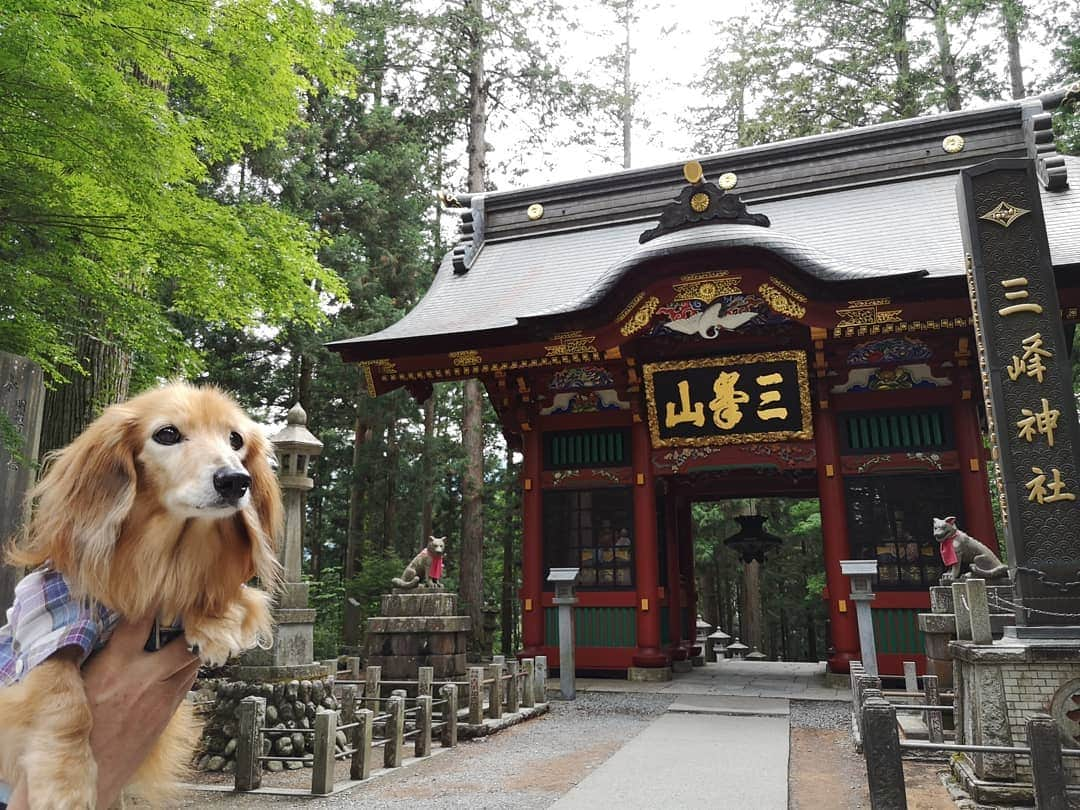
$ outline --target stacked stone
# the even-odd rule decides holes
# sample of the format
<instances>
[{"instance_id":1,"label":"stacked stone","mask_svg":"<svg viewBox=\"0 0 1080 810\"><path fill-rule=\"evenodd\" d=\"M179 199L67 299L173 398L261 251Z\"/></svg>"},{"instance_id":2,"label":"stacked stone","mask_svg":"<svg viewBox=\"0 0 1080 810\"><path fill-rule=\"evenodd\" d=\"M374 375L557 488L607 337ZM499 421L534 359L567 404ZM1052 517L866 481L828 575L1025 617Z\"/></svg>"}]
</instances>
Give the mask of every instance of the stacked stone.
<instances>
[{"instance_id":1,"label":"stacked stone","mask_svg":"<svg viewBox=\"0 0 1080 810\"><path fill-rule=\"evenodd\" d=\"M469 617L458 614L458 596L452 593L421 590L383 595L381 599L381 615L367 620L366 665L381 667L382 678L389 680L417 680L419 667L432 667L437 680L459 679L465 675L466 655L471 622Z\"/></svg>"},{"instance_id":2,"label":"stacked stone","mask_svg":"<svg viewBox=\"0 0 1080 810\"><path fill-rule=\"evenodd\" d=\"M270 683L239 681L222 681L217 684L215 705L204 728L200 755L196 763L197 770L232 773L235 767L240 701L246 696L260 696L267 700L265 727L272 730L264 733L262 756L303 756L303 761L272 761L264 764L269 771L293 770L313 765L313 735L299 731L313 728L317 708L339 710L340 706L333 693L333 678L318 679ZM337 751L345 750L348 741L344 732L338 731L336 742Z\"/></svg>"}]
</instances>

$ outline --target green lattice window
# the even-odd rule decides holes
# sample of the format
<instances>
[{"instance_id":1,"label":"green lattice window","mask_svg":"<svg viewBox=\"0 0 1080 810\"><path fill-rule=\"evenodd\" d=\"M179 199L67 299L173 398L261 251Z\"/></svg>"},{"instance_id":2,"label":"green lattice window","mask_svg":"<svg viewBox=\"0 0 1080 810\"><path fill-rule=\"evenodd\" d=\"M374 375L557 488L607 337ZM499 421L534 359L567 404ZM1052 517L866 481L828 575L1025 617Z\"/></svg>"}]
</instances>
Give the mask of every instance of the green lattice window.
<instances>
[{"instance_id":1,"label":"green lattice window","mask_svg":"<svg viewBox=\"0 0 1080 810\"><path fill-rule=\"evenodd\" d=\"M628 466L630 462L630 451L629 432L623 428L604 430L571 431L544 433L544 469L592 468L615 466Z\"/></svg>"},{"instance_id":2,"label":"green lattice window","mask_svg":"<svg viewBox=\"0 0 1080 810\"><path fill-rule=\"evenodd\" d=\"M847 454L861 454L950 449L953 445L950 414L946 408L916 409L898 411L871 411L846 413L841 415L843 451Z\"/></svg>"}]
</instances>

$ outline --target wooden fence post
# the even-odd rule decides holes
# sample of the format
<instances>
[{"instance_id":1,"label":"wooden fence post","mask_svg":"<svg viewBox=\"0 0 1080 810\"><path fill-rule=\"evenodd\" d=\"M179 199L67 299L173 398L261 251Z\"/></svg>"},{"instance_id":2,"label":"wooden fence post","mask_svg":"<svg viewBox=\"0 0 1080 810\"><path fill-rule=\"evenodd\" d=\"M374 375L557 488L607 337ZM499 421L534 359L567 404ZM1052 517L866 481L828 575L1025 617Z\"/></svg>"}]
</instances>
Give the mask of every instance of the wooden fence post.
<instances>
[{"instance_id":1,"label":"wooden fence post","mask_svg":"<svg viewBox=\"0 0 1080 810\"><path fill-rule=\"evenodd\" d=\"M403 753L404 715L405 701L402 696L395 694L390 697L387 703L390 718L387 722L387 741L384 747L384 766L390 768L396 768L401 766Z\"/></svg>"},{"instance_id":2,"label":"wooden fence post","mask_svg":"<svg viewBox=\"0 0 1080 810\"><path fill-rule=\"evenodd\" d=\"M519 663L515 658L514 660L508 661L506 665L509 676L507 698L506 702L508 713L515 714L520 710L520 692Z\"/></svg>"},{"instance_id":3,"label":"wooden fence post","mask_svg":"<svg viewBox=\"0 0 1080 810\"><path fill-rule=\"evenodd\" d=\"M907 810L906 792L895 708L879 696L868 696L862 707L862 725L863 747L872 810Z\"/></svg>"},{"instance_id":4,"label":"wooden fence post","mask_svg":"<svg viewBox=\"0 0 1080 810\"><path fill-rule=\"evenodd\" d=\"M236 791L250 791L259 788L261 784L261 763L259 758L262 754L262 729L265 724L266 699L262 697L248 696L240 701L239 727L236 754L236 769L234 783Z\"/></svg>"},{"instance_id":5,"label":"wooden fence post","mask_svg":"<svg viewBox=\"0 0 1080 810\"><path fill-rule=\"evenodd\" d=\"M498 664L492 664L486 668L486 677L491 680L489 697L488 716L493 719L499 719L502 715L502 683L501 679L502 671L502 665Z\"/></svg>"},{"instance_id":6,"label":"wooden fence post","mask_svg":"<svg viewBox=\"0 0 1080 810\"><path fill-rule=\"evenodd\" d=\"M360 658L356 656L351 656L347 658L349 674L349 679L357 681L361 680L361 675Z\"/></svg>"},{"instance_id":7,"label":"wooden fence post","mask_svg":"<svg viewBox=\"0 0 1080 810\"><path fill-rule=\"evenodd\" d=\"M354 752L352 756L350 777L354 780L366 780L370 775L372 756L372 746L374 714L370 709L362 709L357 712L356 719L359 725L354 729L353 742Z\"/></svg>"},{"instance_id":8,"label":"wooden fence post","mask_svg":"<svg viewBox=\"0 0 1080 810\"><path fill-rule=\"evenodd\" d=\"M432 733L431 729L432 723L432 697L429 693L417 697L416 729L417 733L414 739L414 756L418 758L430 756Z\"/></svg>"},{"instance_id":9,"label":"wooden fence post","mask_svg":"<svg viewBox=\"0 0 1080 810\"><path fill-rule=\"evenodd\" d=\"M928 740L933 743L944 743L944 737L942 711L938 710L925 711L925 721L928 731ZM929 706L940 705L940 698L938 682L938 676L928 674L923 676L925 704Z\"/></svg>"},{"instance_id":10,"label":"wooden fence post","mask_svg":"<svg viewBox=\"0 0 1080 810\"><path fill-rule=\"evenodd\" d=\"M335 744L337 721L337 712L321 708L316 710L314 729L314 761L311 792L315 795L327 795L332 793L334 785Z\"/></svg>"},{"instance_id":11,"label":"wooden fence post","mask_svg":"<svg viewBox=\"0 0 1080 810\"><path fill-rule=\"evenodd\" d=\"M377 715L381 712L379 703L380 693L381 666L369 666L366 668L365 675L365 690L364 688L365 707Z\"/></svg>"},{"instance_id":12,"label":"wooden fence post","mask_svg":"<svg viewBox=\"0 0 1080 810\"><path fill-rule=\"evenodd\" d=\"M453 747L457 745L458 684L450 683L442 686L440 692L446 702L442 712L444 723L441 740L443 747Z\"/></svg>"},{"instance_id":13,"label":"wooden fence post","mask_svg":"<svg viewBox=\"0 0 1080 810\"><path fill-rule=\"evenodd\" d=\"M418 667L418 695L424 695L433 696L434 667Z\"/></svg>"},{"instance_id":14,"label":"wooden fence post","mask_svg":"<svg viewBox=\"0 0 1080 810\"><path fill-rule=\"evenodd\" d=\"M536 703L547 703L546 690L546 682L548 674L548 667L546 655L535 656L535 699Z\"/></svg>"},{"instance_id":15,"label":"wooden fence post","mask_svg":"<svg viewBox=\"0 0 1080 810\"><path fill-rule=\"evenodd\" d=\"M484 667L470 667L469 671L468 722L472 725L483 725L483 689Z\"/></svg>"},{"instance_id":16,"label":"wooden fence post","mask_svg":"<svg viewBox=\"0 0 1080 810\"><path fill-rule=\"evenodd\" d=\"M533 659L526 658L522 660L521 664L524 675L522 680L521 701L521 705L526 708L532 708L535 704L535 680L534 663Z\"/></svg>"},{"instance_id":17,"label":"wooden fence post","mask_svg":"<svg viewBox=\"0 0 1080 810\"><path fill-rule=\"evenodd\" d=\"M1058 727L1053 718L1045 714L1034 714L1027 721L1027 732L1028 744L1031 750L1031 764L1033 776L1033 787L1036 810L1068 810L1070 805L1066 794L1066 779L1062 759L1062 749Z\"/></svg>"}]
</instances>

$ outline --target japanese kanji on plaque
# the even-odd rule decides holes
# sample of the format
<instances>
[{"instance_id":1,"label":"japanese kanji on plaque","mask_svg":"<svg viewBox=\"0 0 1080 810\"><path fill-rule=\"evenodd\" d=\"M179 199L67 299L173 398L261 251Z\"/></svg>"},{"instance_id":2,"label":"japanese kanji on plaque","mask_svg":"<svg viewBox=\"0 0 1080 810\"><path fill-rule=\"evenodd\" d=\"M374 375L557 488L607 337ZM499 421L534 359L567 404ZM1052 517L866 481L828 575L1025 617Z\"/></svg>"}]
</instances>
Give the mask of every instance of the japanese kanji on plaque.
<instances>
[{"instance_id":1,"label":"japanese kanji on plaque","mask_svg":"<svg viewBox=\"0 0 1080 810\"><path fill-rule=\"evenodd\" d=\"M958 195L986 404L998 465L1010 564L1015 571L1018 625L1077 625L1080 608L1080 556L1075 549L1080 523L1080 479L1075 452L1080 447L1068 356L1044 224L1041 198L1031 160L1002 158L961 172Z\"/></svg>"},{"instance_id":2,"label":"japanese kanji on plaque","mask_svg":"<svg viewBox=\"0 0 1080 810\"><path fill-rule=\"evenodd\" d=\"M812 438L812 432L806 356L803 351L781 351L768 353L739 355L647 364L643 367L650 429L654 446L715 445Z\"/></svg>"}]
</instances>

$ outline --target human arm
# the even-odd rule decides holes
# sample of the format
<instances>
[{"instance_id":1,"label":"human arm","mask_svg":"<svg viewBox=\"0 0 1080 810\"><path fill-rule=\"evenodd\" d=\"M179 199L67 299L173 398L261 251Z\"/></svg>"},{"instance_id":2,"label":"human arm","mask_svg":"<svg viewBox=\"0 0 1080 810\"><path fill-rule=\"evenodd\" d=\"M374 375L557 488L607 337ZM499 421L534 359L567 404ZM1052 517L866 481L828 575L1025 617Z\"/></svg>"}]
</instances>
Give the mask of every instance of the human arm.
<instances>
[{"instance_id":1,"label":"human arm","mask_svg":"<svg viewBox=\"0 0 1080 810\"><path fill-rule=\"evenodd\" d=\"M153 625L152 619L135 622L121 621L104 648L89 659L82 669L83 682L93 721L90 744L98 769L98 808L108 808L115 803L123 786L129 782L193 684L198 668L198 658L188 650L183 640L178 639L164 646L159 652L147 653L142 649ZM16 785L9 804L9 810L24 810L28 806L26 785Z\"/></svg>"}]
</instances>

